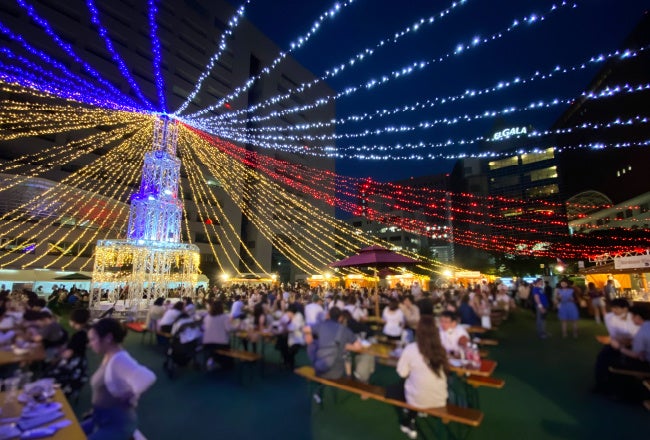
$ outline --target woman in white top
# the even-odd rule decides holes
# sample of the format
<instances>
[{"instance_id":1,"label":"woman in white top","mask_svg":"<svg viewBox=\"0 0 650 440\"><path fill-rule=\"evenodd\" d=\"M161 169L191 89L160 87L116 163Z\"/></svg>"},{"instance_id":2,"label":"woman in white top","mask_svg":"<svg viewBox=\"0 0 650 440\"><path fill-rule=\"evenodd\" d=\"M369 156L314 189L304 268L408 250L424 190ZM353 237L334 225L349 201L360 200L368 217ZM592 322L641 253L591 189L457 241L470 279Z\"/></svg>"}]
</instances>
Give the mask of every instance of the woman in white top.
<instances>
[{"instance_id":1,"label":"woman in white top","mask_svg":"<svg viewBox=\"0 0 650 440\"><path fill-rule=\"evenodd\" d=\"M91 418L83 422L82 426L89 440L109 439L114 440L130 440L137 428L137 420L136 409L139 396L155 382L156 376L147 368L139 364L122 348L121 344L126 334L126 330L119 321L111 318L105 318L94 324L88 332L89 344L94 351L103 357L100 365L91 378L93 414Z\"/></svg>"},{"instance_id":2,"label":"woman in white top","mask_svg":"<svg viewBox=\"0 0 650 440\"><path fill-rule=\"evenodd\" d=\"M397 365L397 372L405 381L399 396L400 388L389 388L389 396L403 400L409 404L419 408L434 408L446 406L448 397L447 384L447 374L448 364L446 351L442 346L438 332L432 315L422 315L416 330L416 342L410 343L404 348ZM411 410L406 413L400 411L400 429L412 439L417 438L417 431L415 427L415 421L416 413Z\"/></svg>"},{"instance_id":3,"label":"woman in white top","mask_svg":"<svg viewBox=\"0 0 650 440\"><path fill-rule=\"evenodd\" d=\"M392 340L399 340L401 337L405 321L405 317L403 313L399 308L397 300L391 299L389 305L383 310L382 317L385 323L383 329L383 334Z\"/></svg>"},{"instance_id":4,"label":"woman in white top","mask_svg":"<svg viewBox=\"0 0 650 440\"><path fill-rule=\"evenodd\" d=\"M232 329L231 319L229 315L224 312L224 306L222 301L215 301L210 306L209 312L203 319L203 349L205 356L207 370L213 369L215 359L221 367L225 369L231 369L234 365L233 359L226 356L218 355L214 352L218 349L230 349L230 332Z\"/></svg>"},{"instance_id":5,"label":"woman in white top","mask_svg":"<svg viewBox=\"0 0 650 440\"><path fill-rule=\"evenodd\" d=\"M297 305L295 304L290 304L286 313L288 337L288 348L285 359L285 364L292 372L295 367L295 356L301 348L305 346L305 339L303 331L305 324L304 318Z\"/></svg>"}]
</instances>

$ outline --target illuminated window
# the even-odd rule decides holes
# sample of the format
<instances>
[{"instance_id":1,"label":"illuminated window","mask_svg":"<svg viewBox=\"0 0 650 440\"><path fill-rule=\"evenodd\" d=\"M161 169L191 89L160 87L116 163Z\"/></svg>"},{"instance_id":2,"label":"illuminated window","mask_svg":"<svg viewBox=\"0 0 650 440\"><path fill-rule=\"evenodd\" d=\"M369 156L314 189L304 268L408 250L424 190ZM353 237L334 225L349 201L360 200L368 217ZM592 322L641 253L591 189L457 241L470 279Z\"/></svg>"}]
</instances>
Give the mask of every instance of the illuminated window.
<instances>
[{"instance_id":1,"label":"illuminated window","mask_svg":"<svg viewBox=\"0 0 650 440\"><path fill-rule=\"evenodd\" d=\"M551 185L547 185L530 188L526 189L526 193L527 197L531 198L546 197L558 193L559 189L557 184L553 184Z\"/></svg>"},{"instance_id":2,"label":"illuminated window","mask_svg":"<svg viewBox=\"0 0 650 440\"><path fill-rule=\"evenodd\" d=\"M553 159L554 157L554 148L549 148L539 153L523 154L521 156L522 164L524 165L538 162L546 160Z\"/></svg>"},{"instance_id":3,"label":"illuminated window","mask_svg":"<svg viewBox=\"0 0 650 440\"><path fill-rule=\"evenodd\" d=\"M519 175L506 175L508 176L503 176L492 178L490 180L491 188L496 189L510 186L519 185L520 181L519 179Z\"/></svg>"},{"instance_id":4,"label":"illuminated window","mask_svg":"<svg viewBox=\"0 0 650 440\"><path fill-rule=\"evenodd\" d=\"M489 162L489 169L491 170L495 170L511 166L515 166L518 165L518 156L513 156L515 157L511 157L495 161L493 161Z\"/></svg>"},{"instance_id":5,"label":"illuminated window","mask_svg":"<svg viewBox=\"0 0 650 440\"><path fill-rule=\"evenodd\" d=\"M557 166L552 166L547 168L535 170L525 174L530 177L530 181L533 182L546 179L553 179L558 177L557 172Z\"/></svg>"}]
</instances>

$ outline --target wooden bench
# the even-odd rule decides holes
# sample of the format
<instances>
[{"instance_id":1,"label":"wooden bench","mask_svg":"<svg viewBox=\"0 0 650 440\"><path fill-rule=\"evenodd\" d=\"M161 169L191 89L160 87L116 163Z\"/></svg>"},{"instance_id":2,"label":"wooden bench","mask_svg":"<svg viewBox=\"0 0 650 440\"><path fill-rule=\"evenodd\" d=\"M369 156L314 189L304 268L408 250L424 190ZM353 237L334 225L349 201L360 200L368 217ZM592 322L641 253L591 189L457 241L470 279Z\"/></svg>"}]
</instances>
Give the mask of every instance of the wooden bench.
<instances>
[{"instance_id":1,"label":"wooden bench","mask_svg":"<svg viewBox=\"0 0 650 440\"><path fill-rule=\"evenodd\" d=\"M650 378L650 372L648 371L633 370L617 368L613 367L609 367L609 371L614 374L629 376L637 379L642 380Z\"/></svg>"},{"instance_id":2,"label":"wooden bench","mask_svg":"<svg viewBox=\"0 0 650 440\"><path fill-rule=\"evenodd\" d=\"M262 359L262 356L256 353L251 352L242 350L226 349L218 349L214 352L220 355L229 357L238 360L242 362L256 362Z\"/></svg>"},{"instance_id":3,"label":"wooden bench","mask_svg":"<svg viewBox=\"0 0 650 440\"><path fill-rule=\"evenodd\" d=\"M229 349L216 349L214 352L219 355L231 358L238 361L238 374L240 383L244 385L243 365L254 366L259 361L263 361L263 357L259 354L243 350ZM249 368L249 376L251 383L253 376L252 368ZM260 363L262 369L260 373L263 376L263 362Z\"/></svg>"},{"instance_id":4,"label":"wooden bench","mask_svg":"<svg viewBox=\"0 0 650 440\"><path fill-rule=\"evenodd\" d=\"M476 341L477 344L481 346L495 346L499 345L498 341L494 339L490 339L482 338Z\"/></svg>"},{"instance_id":5,"label":"wooden bench","mask_svg":"<svg viewBox=\"0 0 650 440\"><path fill-rule=\"evenodd\" d=\"M316 376L314 369L308 366L304 366L295 370L296 374L310 381L343 390L358 395L363 399L373 399L394 406L403 408L430 416L441 420L444 425L453 422L473 427L480 426L484 416L480 410L470 408L466 408L448 404L444 407L434 408L421 408L415 407L403 401L386 397L385 388L379 386L366 384L347 378L333 380L331 379L326 379Z\"/></svg>"}]
</instances>

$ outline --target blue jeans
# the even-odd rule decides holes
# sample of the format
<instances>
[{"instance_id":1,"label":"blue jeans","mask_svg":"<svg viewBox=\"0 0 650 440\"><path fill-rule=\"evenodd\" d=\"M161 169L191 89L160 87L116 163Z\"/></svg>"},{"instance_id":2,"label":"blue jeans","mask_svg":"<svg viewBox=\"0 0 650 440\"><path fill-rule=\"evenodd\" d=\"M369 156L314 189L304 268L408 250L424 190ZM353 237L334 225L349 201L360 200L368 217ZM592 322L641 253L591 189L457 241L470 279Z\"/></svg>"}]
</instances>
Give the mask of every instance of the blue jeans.
<instances>
[{"instance_id":1,"label":"blue jeans","mask_svg":"<svg viewBox=\"0 0 650 440\"><path fill-rule=\"evenodd\" d=\"M543 337L547 336L546 327L546 312L547 311L543 312L538 308L536 308L536 323L537 333L539 337Z\"/></svg>"},{"instance_id":2,"label":"blue jeans","mask_svg":"<svg viewBox=\"0 0 650 440\"><path fill-rule=\"evenodd\" d=\"M130 440L137 427L137 416L134 408L123 408L118 407L114 408L93 408L93 413L91 418L82 422L82 427L89 440Z\"/></svg>"}]
</instances>

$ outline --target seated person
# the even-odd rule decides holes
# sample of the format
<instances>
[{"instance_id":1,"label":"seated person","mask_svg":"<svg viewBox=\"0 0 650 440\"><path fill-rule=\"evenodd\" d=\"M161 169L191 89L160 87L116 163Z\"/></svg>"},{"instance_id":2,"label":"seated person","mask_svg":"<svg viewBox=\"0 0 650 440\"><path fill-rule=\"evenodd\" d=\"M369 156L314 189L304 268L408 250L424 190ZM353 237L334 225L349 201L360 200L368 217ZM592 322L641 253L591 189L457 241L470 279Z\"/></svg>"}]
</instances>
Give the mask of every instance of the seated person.
<instances>
[{"instance_id":1,"label":"seated person","mask_svg":"<svg viewBox=\"0 0 650 440\"><path fill-rule=\"evenodd\" d=\"M639 328L632 340L631 345L625 345L617 339L612 339L609 346L618 352L618 356L612 356L609 366L620 369L646 372L650 373L650 312L645 308L638 306L628 308L633 321ZM605 383L596 383L600 390L610 393L615 393L617 397L621 397L627 400L641 400L647 398L647 391L640 382L628 376L613 374L608 371L608 375L605 379Z\"/></svg>"},{"instance_id":2,"label":"seated person","mask_svg":"<svg viewBox=\"0 0 650 440\"><path fill-rule=\"evenodd\" d=\"M375 356L368 354L360 353L355 355L355 360L354 364L355 368L353 374L356 380L367 383L375 370ZM372 332L367 324L355 320L348 310L343 310L341 313L340 323L348 327L355 335L359 340L364 339Z\"/></svg>"},{"instance_id":3,"label":"seated person","mask_svg":"<svg viewBox=\"0 0 650 440\"><path fill-rule=\"evenodd\" d=\"M38 323L40 328L37 333L32 336L32 340L41 342L46 352L47 356L46 362L58 357L68 338L68 333L54 318L49 312L42 311L39 316Z\"/></svg>"},{"instance_id":4,"label":"seated person","mask_svg":"<svg viewBox=\"0 0 650 440\"><path fill-rule=\"evenodd\" d=\"M171 333L172 326L174 323L180 316L183 312L184 305L182 301L178 301L169 309L164 313L162 317L158 322L158 327L159 331L167 333Z\"/></svg>"},{"instance_id":5,"label":"seated person","mask_svg":"<svg viewBox=\"0 0 650 440\"><path fill-rule=\"evenodd\" d=\"M389 340L400 340L405 324L405 316L401 309L399 309L398 301L395 299L391 299L387 308L386 306L382 313L382 318L385 323L383 329L383 334L387 336Z\"/></svg>"},{"instance_id":6,"label":"seated person","mask_svg":"<svg viewBox=\"0 0 650 440\"><path fill-rule=\"evenodd\" d=\"M611 312L607 313L604 318L604 321L609 334L610 338L618 341L624 345L631 343L632 339L639 329L639 326L633 321L632 316L629 312L629 303L626 299L620 298L615 298L610 304Z\"/></svg>"},{"instance_id":7,"label":"seated person","mask_svg":"<svg viewBox=\"0 0 650 440\"><path fill-rule=\"evenodd\" d=\"M458 313L460 318L460 323L472 326L481 326L481 319L469 302L469 295L464 295L461 300L461 303L458 309Z\"/></svg>"},{"instance_id":8,"label":"seated person","mask_svg":"<svg viewBox=\"0 0 650 440\"><path fill-rule=\"evenodd\" d=\"M444 407L447 403L448 394L447 385L447 355L445 349L442 345L438 331L436 331L433 316L429 315L423 315L420 320L416 332L416 342L410 343L404 348L397 365L397 372L405 381L387 389L387 396L396 399L405 401L409 404L421 408L433 408ZM412 439L417 438L417 431L415 425L416 412L412 411L404 411L399 409L400 429Z\"/></svg>"},{"instance_id":9,"label":"seated person","mask_svg":"<svg viewBox=\"0 0 650 440\"><path fill-rule=\"evenodd\" d=\"M217 355L214 350L221 349L230 349L230 335L229 333L232 329L230 316L224 312L224 306L222 301L214 301L209 308L209 312L203 319L203 331L202 342L205 358L206 366L208 370L213 369L215 360L223 369L231 369L234 364L232 358L225 356Z\"/></svg>"},{"instance_id":10,"label":"seated person","mask_svg":"<svg viewBox=\"0 0 650 440\"><path fill-rule=\"evenodd\" d=\"M72 311L69 324L75 331L57 363L52 366L52 368L45 372L45 377L52 377L60 384L63 391L68 397L81 388L88 380L86 351L88 343L88 338L87 333L90 314L88 309L77 309Z\"/></svg>"},{"instance_id":11,"label":"seated person","mask_svg":"<svg viewBox=\"0 0 650 440\"><path fill-rule=\"evenodd\" d=\"M626 346L630 345L639 328L634 322L631 313L629 313L629 303L626 299L620 298L616 298L610 302L611 311L605 315L604 321L610 336L611 340L622 346ZM609 394L611 393L609 366L617 362L621 352L609 345L607 345L602 348L597 357L595 368L595 384L594 391Z\"/></svg>"},{"instance_id":12,"label":"seated person","mask_svg":"<svg viewBox=\"0 0 650 440\"><path fill-rule=\"evenodd\" d=\"M415 304L415 300L413 295L405 295L402 299L402 301L399 307L404 315L406 327L414 331L416 330L420 317L420 310Z\"/></svg>"},{"instance_id":13,"label":"seated person","mask_svg":"<svg viewBox=\"0 0 650 440\"><path fill-rule=\"evenodd\" d=\"M458 316L455 312L445 311L441 315L439 321L439 330L441 342L447 353L458 358L461 354L461 351L465 348L470 341L469 334L463 326L459 325Z\"/></svg>"},{"instance_id":14,"label":"seated person","mask_svg":"<svg viewBox=\"0 0 650 440\"><path fill-rule=\"evenodd\" d=\"M338 379L343 377L346 373L345 362L345 350L352 349L360 350L362 346L358 338L353 334L351 330L340 323L341 319L341 311L338 307L333 307L329 310L328 319L312 327L305 326L304 331L305 342L308 344L308 354L316 373L316 375L327 379Z\"/></svg>"}]
</instances>

